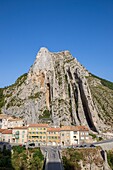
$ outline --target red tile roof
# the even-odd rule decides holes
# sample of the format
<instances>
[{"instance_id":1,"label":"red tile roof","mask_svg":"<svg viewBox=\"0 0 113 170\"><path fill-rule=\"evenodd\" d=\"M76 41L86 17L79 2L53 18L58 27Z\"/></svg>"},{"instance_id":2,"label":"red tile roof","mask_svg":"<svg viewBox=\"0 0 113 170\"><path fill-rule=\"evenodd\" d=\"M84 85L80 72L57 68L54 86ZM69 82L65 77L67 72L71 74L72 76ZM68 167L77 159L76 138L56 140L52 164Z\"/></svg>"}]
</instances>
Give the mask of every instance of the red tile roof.
<instances>
[{"instance_id":1,"label":"red tile roof","mask_svg":"<svg viewBox=\"0 0 113 170\"><path fill-rule=\"evenodd\" d=\"M89 129L85 126L62 126L61 129L61 131L89 131Z\"/></svg>"},{"instance_id":2,"label":"red tile roof","mask_svg":"<svg viewBox=\"0 0 113 170\"><path fill-rule=\"evenodd\" d=\"M1 133L5 130L8 130L6 129L0 129L0 133Z\"/></svg>"},{"instance_id":3,"label":"red tile roof","mask_svg":"<svg viewBox=\"0 0 113 170\"><path fill-rule=\"evenodd\" d=\"M21 126L23 127L15 127L12 129L21 129L19 130L23 129L27 129L29 127L25 126Z\"/></svg>"},{"instance_id":4,"label":"red tile roof","mask_svg":"<svg viewBox=\"0 0 113 170\"><path fill-rule=\"evenodd\" d=\"M12 134L12 130L7 129L3 131L2 134Z\"/></svg>"},{"instance_id":5,"label":"red tile roof","mask_svg":"<svg viewBox=\"0 0 113 170\"><path fill-rule=\"evenodd\" d=\"M29 127L49 127L49 125L47 124L30 124Z\"/></svg>"},{"instance_id":6,"label":"red tile roof","mask_svg":"<svg viewBox=\"0 0 113 170\"><path fill-rule=\"evenodd\" d=\"M62 129L60 128L56 127L58 128L52 127L51 128L47 128L47 131L50 132L58 132Z\"/></svg>"}]
</instances>

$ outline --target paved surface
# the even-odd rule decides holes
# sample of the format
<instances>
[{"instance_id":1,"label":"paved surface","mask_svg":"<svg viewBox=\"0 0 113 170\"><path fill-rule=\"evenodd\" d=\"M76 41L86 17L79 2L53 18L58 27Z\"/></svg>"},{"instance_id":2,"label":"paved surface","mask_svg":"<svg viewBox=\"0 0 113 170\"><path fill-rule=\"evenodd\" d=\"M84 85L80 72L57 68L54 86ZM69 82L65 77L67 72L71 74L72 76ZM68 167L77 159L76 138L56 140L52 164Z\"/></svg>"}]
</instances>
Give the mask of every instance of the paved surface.
<instances>
[{"instance_id":1,"label":"paved surface","mask_svg":"<svg viewBox=\"0 0 113 170\"><path fill-rule=\"evenodd\" d=\"M43 151L47 152L46 153L45 157L46 155L46 165L45 170L63 170L61 161L59 157L59 152L57 148L51 147L50 147L45 148L47 147L43 148Z\"/></svg>"}]
</instances>

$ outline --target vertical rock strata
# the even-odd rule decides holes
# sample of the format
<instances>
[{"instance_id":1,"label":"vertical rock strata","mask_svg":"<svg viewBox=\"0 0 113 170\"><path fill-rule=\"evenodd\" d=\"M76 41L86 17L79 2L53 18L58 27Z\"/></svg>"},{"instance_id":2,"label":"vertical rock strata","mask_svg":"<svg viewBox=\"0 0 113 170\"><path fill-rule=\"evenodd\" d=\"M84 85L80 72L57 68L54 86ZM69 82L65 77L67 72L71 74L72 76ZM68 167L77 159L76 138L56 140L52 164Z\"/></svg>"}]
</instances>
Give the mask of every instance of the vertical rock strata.
<instances>
[{"instance_id":1,"label":"vertical rock strata","mask_svg":"<svg viewBox=\"0 0 113 170\"><path fill-rule=\"evenodd\" d=\"M97 114L97 112L93 102L89 86L86 77L90 76L89 75L88 71L74 58L71 55L69 51L65 51L56 53L49 52L47 48L41 48L37 55L34 63L28 72L26 80L19 86L15 86L12 90L10 87L3 92L6 97L10 90L11 96L5 98L6 102L5 106L1 109L4 113L24 117L25 121L30 123L45 122L49 121L51 124L58 125L86 125L92 130L96 132L100 130L99 127L100 122L102 123ZM14 100L15 104L11 102Z\"/></svg>"}]
</instances>

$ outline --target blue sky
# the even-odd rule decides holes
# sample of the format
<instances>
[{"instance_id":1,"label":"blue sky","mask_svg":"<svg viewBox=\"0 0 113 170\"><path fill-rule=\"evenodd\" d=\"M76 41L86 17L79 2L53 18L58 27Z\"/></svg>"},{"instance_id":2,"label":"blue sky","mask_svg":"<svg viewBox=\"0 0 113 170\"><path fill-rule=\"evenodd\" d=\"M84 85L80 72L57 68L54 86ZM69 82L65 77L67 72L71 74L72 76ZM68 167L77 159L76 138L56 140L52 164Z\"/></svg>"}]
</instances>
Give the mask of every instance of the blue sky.
<instances>
[{"instance_id":1,"label":"blue sky","mask_svg":"<svg viewBox=\"0 0 113 170\"><path fill-rule=\"evenodd\" d=\"M22 74L27 72L34 61L38 51L42 46L46 47L51 51L56 51L69 50L73 56L77 58L79 62L87 68L91 72L96 75L111 81L113 81L113 0L0 0L0 87L7 86L15 82L16 79Z\"/></svg>"}]
</instances>

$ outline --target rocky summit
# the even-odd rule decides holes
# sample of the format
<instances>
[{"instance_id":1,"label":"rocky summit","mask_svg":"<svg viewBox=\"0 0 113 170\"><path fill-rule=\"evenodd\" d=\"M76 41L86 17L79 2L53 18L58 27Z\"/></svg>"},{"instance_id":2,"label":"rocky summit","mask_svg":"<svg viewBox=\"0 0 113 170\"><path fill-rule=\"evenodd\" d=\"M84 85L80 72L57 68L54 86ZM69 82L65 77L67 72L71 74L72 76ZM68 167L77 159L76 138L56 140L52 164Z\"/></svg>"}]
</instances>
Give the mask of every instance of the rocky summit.
<instances>
[{"instance_id":1,"label":"rocky summit","mask_svg":"<svg viewBox=\"0 0 113 170\"><path fill-rule=\"evenodd\" d=\"M73 58L69 51L64 51L55 53L49 52L47 48L41 48L37 54L36 59L34 63L27 74L25 74L18 78L14 84L5 88L0 88L0 112L6 114L24 118L25 123L39 123L37 122L47 123L58 126L65 125L85 125L89 127L92 131L97 132L113 132L113 83L110 82L97 77L88 72L77 60L76 58Z\"/></svg>"}]
</instances>

